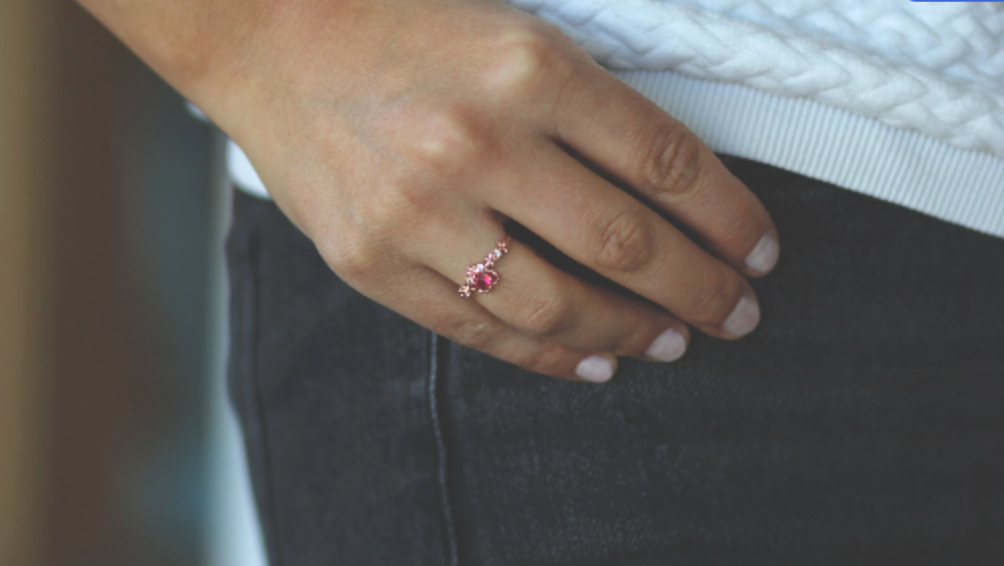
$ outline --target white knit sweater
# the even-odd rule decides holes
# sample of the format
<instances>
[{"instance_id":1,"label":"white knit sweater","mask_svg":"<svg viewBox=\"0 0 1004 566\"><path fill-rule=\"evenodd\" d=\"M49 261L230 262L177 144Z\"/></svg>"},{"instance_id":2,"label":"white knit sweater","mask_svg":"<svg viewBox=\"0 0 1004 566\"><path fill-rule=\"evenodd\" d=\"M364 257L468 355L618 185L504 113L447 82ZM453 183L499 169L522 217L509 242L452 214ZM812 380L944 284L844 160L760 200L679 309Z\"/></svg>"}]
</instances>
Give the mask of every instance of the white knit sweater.
<instances>
[{"instance_id":1,"label":"white knit sweater","mask_svg":"<svg viewBox=\"0 0 1004 566\"><path fill-rule=\"evenodd\" d=\"M714 150L768 163L924 212L986 233L1004 237L1004 5L992 3L918 3L896 0L510 0L514 5L557 24L596 59L690 127ZM239 149L232 145L230 167L237 185L264 196L268 193Z\"/></svg>"}]
</instances>

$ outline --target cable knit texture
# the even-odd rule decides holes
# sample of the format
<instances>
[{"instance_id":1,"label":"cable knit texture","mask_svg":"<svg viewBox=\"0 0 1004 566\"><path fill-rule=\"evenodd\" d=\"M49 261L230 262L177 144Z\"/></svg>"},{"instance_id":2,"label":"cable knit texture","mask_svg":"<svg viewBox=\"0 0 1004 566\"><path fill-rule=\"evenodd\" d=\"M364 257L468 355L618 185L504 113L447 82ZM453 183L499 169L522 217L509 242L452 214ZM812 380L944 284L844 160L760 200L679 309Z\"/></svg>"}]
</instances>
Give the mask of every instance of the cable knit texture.
<instances>
[{"instance_id":1,"label":"cable knit texture","mask_svg":"<svg viewBox=\"0 0 1004 566\"><path fill-rule=\"evenodd\" d=\"M775 95L811 99L895 126L913 130L964 148L1004 156L1004 9L989 3L920 4L901 0L870 0L866 2L799 0L768 2L737 0L682 0L673 3L654 0L511 0L513 5L555 23L600 62L618 69L670 70L695 78L746 85Z\"/></svg>"}]
</instances>

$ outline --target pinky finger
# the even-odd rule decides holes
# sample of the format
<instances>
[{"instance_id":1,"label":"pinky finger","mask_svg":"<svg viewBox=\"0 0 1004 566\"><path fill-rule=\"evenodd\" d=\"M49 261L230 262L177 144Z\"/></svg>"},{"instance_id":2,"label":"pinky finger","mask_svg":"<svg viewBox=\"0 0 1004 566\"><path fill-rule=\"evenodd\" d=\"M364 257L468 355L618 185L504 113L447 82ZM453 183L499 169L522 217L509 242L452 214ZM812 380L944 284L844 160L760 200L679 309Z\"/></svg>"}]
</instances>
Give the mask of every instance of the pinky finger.
<instances>
[{"instance_id":1,"label":"pinky finger","mask_svg":"<svg viewBox=\"0 0 1004 566\"><path fill-rule=\"evenodd\" d=\"M422 326L459 344L485 353L533 372L559 378L600 383L610 380L617 368L617 356L603 352L582 352L545 340L525 335L496 317L473 299L458 296L456 284L429 268L418 267L410 278L406 293L385 297L377 295L371 297Z\"/></svg>"}]
</instances>

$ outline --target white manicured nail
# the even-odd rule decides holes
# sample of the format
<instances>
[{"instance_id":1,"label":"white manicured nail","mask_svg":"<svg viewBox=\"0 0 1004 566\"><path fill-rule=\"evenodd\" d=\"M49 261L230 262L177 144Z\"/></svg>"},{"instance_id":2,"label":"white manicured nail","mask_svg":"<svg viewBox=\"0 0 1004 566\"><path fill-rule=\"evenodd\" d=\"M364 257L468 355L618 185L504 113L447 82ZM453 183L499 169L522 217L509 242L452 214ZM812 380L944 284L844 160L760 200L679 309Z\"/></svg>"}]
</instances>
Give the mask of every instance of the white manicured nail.
<instances>
[{"instance_id":1,"label":"white manicured nail","mask_svg":"<svg viewBox=\"0 0 1004 566\"><path fill-rule=\"evenodd\" d=\"M764 234L756 245L746 258L745 262L748 267L761 273L769 272L776 265L779 255L779 245L770 234Z\"/></svg>"},{"instance_id":2,"label":"white manicured nail","mask_svg":"<svg viewBox=\"0 0 1004 566\"><path fill-rule=\"evenodd\" d=\"M671 328L666 330L657 337L646 351L647 355L657 360L664 362L669 362L680 358L686 350L687 345L685 340L681 333Z\"/></svg>"},{"instance_id":3,"label":"white manicured nail","mask_svg":"<svg viewBox=\"0 0 1004 566\"><path fill-rule=\"evenodd\" d=\"M583 379L588 381L600 383L608 381L611 379L614 373L614 364L607 358L598 355L594 355L582 360L578 365L576 371L577 375Z\"/></svg>"},{"instance_id":4,"label":"white manicured nail","mask_svg":"<svg viewBox=\"0 0 1004 566\"><path fill-rule=\"evenodd\" d=\"M760 311L759 306L756 300L750 297L744 295L724 323L723 328L728 332L735 335L744 335L752 331L757 325L760 319Z\"/></svg>"}]
</instances>

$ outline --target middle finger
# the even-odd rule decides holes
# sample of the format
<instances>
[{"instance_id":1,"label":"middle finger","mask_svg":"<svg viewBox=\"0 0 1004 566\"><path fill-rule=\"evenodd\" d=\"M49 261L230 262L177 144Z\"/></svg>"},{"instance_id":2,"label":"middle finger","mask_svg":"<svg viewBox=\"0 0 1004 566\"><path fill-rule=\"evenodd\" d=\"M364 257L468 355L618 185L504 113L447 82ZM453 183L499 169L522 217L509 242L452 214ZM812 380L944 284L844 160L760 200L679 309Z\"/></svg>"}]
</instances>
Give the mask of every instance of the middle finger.
<instances>
[{"instance_id":1,"label":"middle finger","mask_svg":"<svg viewBox=\"0 0 1004 566\"><path fill-rule=\"evenodd\" d=\"M700 247L649 207L593 172L548 140L533 146L537 168L525 173L503 192L491 192L484 197L488 205L513 218L572 258L608 278L660 305L709 334L724 338L736 338L751 332L759 321L759 308L755 294L747 280L733 268Z\"/></svg>"}]
</instances>

